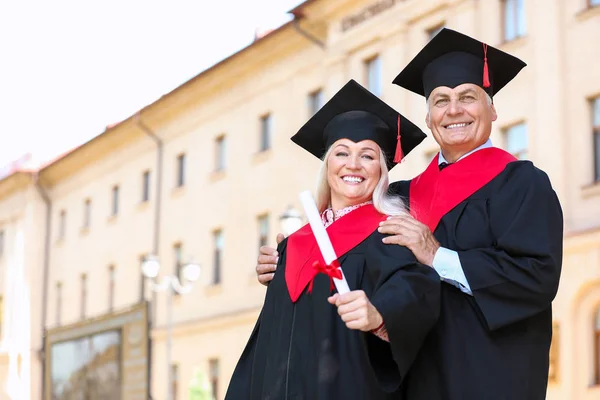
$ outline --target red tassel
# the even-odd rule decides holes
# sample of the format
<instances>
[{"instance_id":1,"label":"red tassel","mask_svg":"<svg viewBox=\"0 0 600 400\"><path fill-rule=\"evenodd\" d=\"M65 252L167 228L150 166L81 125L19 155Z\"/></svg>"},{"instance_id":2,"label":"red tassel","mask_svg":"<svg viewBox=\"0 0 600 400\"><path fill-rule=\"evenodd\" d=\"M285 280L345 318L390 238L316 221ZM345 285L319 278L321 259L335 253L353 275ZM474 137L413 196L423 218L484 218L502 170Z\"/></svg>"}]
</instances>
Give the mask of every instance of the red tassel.
<instances>
[{"instance_id":1,"label":"red tassel","mask_svg":"<svg viewBox=\"0 0 600 400\"><path fill-rule=\"evenodd\" d=\"M401 139L400 130L401 122L400 115L398 115L397 130L397 141L394 159L394 163L400 163L403 158L403 154L401 144Z\"/></svg>"},{"instance_id":2,"label":"red tassel","mask_svg":"<svg viewBox=\"0 0 600 400\"><path fill-rule=\"evenodd\" d=\"M483 86L484 88L488 88L491 86L489 78L488 64L487 61L487 49L488 45L484 43L483 44L484 56L483 77Z\"/></svg>"}]
</instances>

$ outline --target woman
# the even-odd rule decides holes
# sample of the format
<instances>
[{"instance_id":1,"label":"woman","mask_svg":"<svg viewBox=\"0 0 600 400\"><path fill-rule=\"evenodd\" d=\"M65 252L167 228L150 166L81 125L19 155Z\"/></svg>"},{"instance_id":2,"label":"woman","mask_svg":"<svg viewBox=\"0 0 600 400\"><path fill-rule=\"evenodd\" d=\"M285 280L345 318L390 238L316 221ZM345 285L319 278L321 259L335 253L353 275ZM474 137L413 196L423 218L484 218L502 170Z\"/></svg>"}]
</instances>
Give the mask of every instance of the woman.
<instances>
[{"instance_id":1,"label":"woman","mask_svg":"<svg viewBox=\"0 0 600 400\"><path fill-rule=\"evenodd\" d=\"M268 287L261 314L231 379L226 399L309 399L398 399L398 389L426 335L438 317L440 278L433 269L419 264L407 248L383 245L376 226L388 216L407 212L401 200L387 197L388 170L424 139L423 132L357 83L350 80L291 140L324 161L319 177L317 204L351 291L343 295L331 294L332 283L328 276L318 272L327 270L308 224L278 245L280 257L276 274ZM386 335L393 339L391 347Z\"/></svg>"}]
</instances>

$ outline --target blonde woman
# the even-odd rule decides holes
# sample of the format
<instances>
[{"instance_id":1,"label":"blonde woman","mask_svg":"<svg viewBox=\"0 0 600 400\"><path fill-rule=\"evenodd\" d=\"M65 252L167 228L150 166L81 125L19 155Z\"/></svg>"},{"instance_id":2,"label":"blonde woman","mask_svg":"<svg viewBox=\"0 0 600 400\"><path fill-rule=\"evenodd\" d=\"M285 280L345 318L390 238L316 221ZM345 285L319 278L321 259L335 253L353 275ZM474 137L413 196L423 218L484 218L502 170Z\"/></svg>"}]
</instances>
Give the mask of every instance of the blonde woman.
<instances>
[{"instance_id":1,"label":"blonde woman","mask_svg":"<svg viewBox=\"0 0 600 400\"><path fill-rule=\"evenodd\" d=\"M317 192L317 204L351 291L343 295L333 292L331 277L335 275L335 268L325 266L309 224L293 234L278 245L280 256L277 271L267 290L263 309L230 382L226 399L337 399L370 400L398 398L399 387L427 334L436 321L439 311L440 277L433 269L418 263L411 251L399 246L386 246L376 228L389 215L401 215L407 212L402 199L388 197L388 171L424 139L422 131L356 82L350 80L291 140L323 161Z\"/></svg>"}]
</instances>

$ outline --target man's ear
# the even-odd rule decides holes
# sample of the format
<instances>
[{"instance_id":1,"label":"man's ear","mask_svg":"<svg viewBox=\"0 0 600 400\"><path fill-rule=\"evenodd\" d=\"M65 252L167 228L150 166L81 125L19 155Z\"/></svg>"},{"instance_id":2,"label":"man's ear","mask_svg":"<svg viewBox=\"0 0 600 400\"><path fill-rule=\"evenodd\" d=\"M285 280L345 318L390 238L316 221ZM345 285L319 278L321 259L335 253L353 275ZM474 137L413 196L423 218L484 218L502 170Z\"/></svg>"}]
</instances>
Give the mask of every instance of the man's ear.
<instances>
[{"instance_id":1,"label":"man's ear","mask_svg":"<svg viewBox=\"0 0 600 400\"><path fill-rule=\"evenodd\" d=\"M429 129L431 130L430 111L429 113L428 111L425 117L425 121L428 128Z\"/></svg>"},{"instance_id":2,"label":"man's ear","mask_svg":"<svg viewBox=\"0 0 600 400\"><path fill-rule=\"evenodd\" d=\"M491 104L490 106L492 114L492 119L491 117L492 122L496 121L497 119L497 113L494 104Z\"/></svg>"}]
</instances>

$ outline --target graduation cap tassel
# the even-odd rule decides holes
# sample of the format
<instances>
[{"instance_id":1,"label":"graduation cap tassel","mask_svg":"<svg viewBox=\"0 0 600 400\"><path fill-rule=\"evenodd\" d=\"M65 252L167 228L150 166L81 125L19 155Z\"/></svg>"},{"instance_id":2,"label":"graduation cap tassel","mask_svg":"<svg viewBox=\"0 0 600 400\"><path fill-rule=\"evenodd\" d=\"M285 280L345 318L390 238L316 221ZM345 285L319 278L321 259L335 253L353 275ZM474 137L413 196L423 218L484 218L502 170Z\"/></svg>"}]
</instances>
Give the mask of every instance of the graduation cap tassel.
<instances>
[{"instance_id":1,"label":"graduation cap tassel","mask_svg":"<svg viewBox=\"0 0 600 400\"><path fill-rule=\"evenodd\" d=\"M397 141L395 153L394 160L395 163L399 163L402 159L403 158L403 154L401 144L401 139L400 130L401 122L400 115L398 115L397 128Z\"/></svg>"},{"instance_id":2,"label":"graduation cap tassel","mask_svg":"<svg viewBox=\"0 0 600 400\"><path fill-rule=\"evenodd\" d=\"M484 88L488 88L491 86L489 78L488 64L487 61L487 49L488 45L484 43L483 44L484 56L483 77L483 86Z\"/></svg>"}]
</instances>

